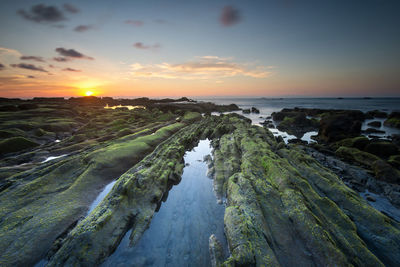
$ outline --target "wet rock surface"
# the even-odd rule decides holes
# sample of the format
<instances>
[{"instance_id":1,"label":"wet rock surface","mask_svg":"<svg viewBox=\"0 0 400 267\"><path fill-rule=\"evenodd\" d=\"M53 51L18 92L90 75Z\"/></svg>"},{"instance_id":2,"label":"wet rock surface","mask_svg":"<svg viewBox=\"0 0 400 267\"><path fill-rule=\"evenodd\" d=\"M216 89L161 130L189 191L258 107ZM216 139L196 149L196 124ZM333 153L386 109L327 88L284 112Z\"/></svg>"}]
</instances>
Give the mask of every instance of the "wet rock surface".
<instances>
[{"instance_id":1,"label":"wet rock surface","mask_svg":"<svg viewBox=\"0 0 400 267\"><path fill-rule=\"evenodd\" d=\"M199 163L207 166L219 203L225 205L224 230L229 247L229 254L223 251L221 238L208 233L201 237L206 241L205 248L210 258L200 265L223 266L400 266L400 212L400 179L398 142L387 140L371 140L361 136L360 124L367 116L384 117L380 112L337 111L317 109L286 109L274 115L274 120L299 135L306 129L319 129L318 139L321 144L308 145L300 139L295 139L288 144L265 128L251 125L251 121L237 114L210 116L208 112L236 110L236 105L219 106L209 103L197 103L187 98L177 99L152 100L145 98L130 100L115 100L111 98L74 98L69 100L57 99L37 99L33 101L3 100L0 106L0 135L6 139L23 138L37 145L11 151L4 149L0 157L0 265L30 266L45 258L48 266L96 266L107 262L123 242L135 248L143 248L140 242L146 240L146 231L162 207L172 187L181 183L183 168L195 168ZM184 154L204 138L210 138L214 155L200 158L185 165ZM115 180L110 191L98 205L88 214L89 207L106 185ZM111 105L142 105L147 108L104 110L104 103ZM139 255L123 264L149 265L148 259ZM182 262L192 259L185 254ZM396 114L390 114L387 119L396 118ZM71 103L78 106L72 110ZM249 113L258 111L249 109Z\"/></svg>"},{"instance_id":2,"label":"wet rock surface","mask_svg":"<svg viewBox=\"0 0 400 267\"><path fill-rule=\"evenodd\" d=\"M336 174L324 167L297 147L280 147L270 133L261 128L238 124L232 134L224 135L215 144L215 180L220 183L221 193L227 197L227 206L225 214L225 229L232 256L224 263L242 266L262 265L301 266L353 265L360 266L394 266L400 263L400 227L398 223L373 208L355 192L346 186ZM218 158L224 158L223 162Z\"/></svg>"}]
</instances>

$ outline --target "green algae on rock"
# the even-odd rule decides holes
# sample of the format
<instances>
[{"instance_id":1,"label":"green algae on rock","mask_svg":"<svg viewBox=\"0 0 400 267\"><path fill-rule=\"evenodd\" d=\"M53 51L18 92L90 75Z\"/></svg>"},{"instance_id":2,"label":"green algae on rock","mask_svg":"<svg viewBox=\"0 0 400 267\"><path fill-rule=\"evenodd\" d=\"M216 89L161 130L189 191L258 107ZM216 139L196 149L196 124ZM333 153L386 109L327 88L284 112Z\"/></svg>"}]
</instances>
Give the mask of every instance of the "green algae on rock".
<instances>
[{"instance_id":1,"label":"green algae on rock","mask_svg":"<svg viewBox=\"0 0 400 267\"><path fill-rule=\"evenodd\" d=\"M227 205L225 217L226 234L232 255L225 265L252 266L268 265L277 266L335 266L381 266L385 265L394 266L400 264L400 228L399 224L372 208L353 191L343 184L339 177L332 173L302 151L293 147L279 149L276 142L265 129L236 123L236 130L227 138L223 137L215 143L215 156L222 154L229 162L234 155L223 151L237 150L236 161L240 161L240 169L230 172L230 165L214 164L215 173L228 173L232 175L218 183L226 184Z\"/></svg>"}]
</instances>

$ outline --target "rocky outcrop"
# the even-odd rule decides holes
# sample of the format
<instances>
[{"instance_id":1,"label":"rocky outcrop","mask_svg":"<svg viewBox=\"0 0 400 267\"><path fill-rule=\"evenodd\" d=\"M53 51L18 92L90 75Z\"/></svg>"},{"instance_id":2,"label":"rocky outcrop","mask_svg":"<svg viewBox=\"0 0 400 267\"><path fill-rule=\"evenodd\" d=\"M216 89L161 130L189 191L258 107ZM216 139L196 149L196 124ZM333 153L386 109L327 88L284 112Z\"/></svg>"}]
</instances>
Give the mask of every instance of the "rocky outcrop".
<instances>
[{"instance_id":1,"label":"rocky outcrop","mask_svg":"<svg viewBox=\"0 0 400 267\"><path fill-rule=\"evenodd\" d=\"M400 112L392 112L384 122L384 125L387 126L396 128L400 128Z\"/></svg>"},{"instance_id":2,"label":"rocky outcrop","mask_svg":"<svg viewBox=\"0 0 400 267\"><path fill-rule=\"evenodd\" d=\"M322 118L320 122L320 126L318 135L318 139L322 141L329 142L333 142L347 138L359 136L361 131L361 121L352 119L354 118L344 115L333 115Z\"/></svg>"},{"instance_id":3,"label":"rocky outcrop","mask_svg":"<svg viewBox=\"0 0 400 267\"><path fill-rule=\"evenodd\" d=\"M215 144L215 166L216 182L220 184L219 188L226 189L227 205L225 216L225 231L232 256L224 263L239 266L297 266L381 266L385 265L394 266L400 264L400 225L371 207L356 193L343 184L339 177L322 166L315 160L297 148L291 147L279 146L269 132L262 128L237 123L232 134L224 135ZM225 158L224 162L217 163L219 158Z\"/></svg>"},{"instance_id":4,"label":"rocky outcrop","mask_svg":"<svg viewBox=\"0 0 400 267\"><path fill-rule=\"evenodd\" d=\"M209 247L211 262L211 266L213 267L217 267L221 266L225 259L223 249L221 244L214 234L210 236L209 241Z\"/></svg>"}]
</instances>

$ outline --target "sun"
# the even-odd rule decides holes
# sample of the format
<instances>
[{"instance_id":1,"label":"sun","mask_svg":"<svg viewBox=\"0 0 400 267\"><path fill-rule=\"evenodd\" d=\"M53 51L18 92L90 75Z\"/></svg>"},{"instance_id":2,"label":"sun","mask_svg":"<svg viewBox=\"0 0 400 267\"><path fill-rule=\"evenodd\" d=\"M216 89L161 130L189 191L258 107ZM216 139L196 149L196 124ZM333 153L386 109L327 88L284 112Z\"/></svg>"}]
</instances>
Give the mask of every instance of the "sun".
<instances>
[{"instance_id":1,"label":"sun","mask_svg":"<svg viewBox=\"0 0 400 267\"><path fill-rule=\"evenodd\" d=\"M87 96L92 96L93 94L93 92L91 91L86 91L85 94Z\"/></svg>"}]
</instances>

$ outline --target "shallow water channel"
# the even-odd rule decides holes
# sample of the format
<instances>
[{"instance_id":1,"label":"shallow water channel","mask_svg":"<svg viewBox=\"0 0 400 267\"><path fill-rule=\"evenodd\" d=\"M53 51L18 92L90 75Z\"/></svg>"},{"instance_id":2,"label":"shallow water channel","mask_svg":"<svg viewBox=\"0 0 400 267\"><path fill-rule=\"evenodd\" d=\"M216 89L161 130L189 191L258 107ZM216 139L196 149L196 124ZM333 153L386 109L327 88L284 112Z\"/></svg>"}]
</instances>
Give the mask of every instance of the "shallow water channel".
<instances>
[{"instance_id":1,"label":"shallow water channel","mask_svg":"<svg viewBox=\"0 0 400 267\"><path fill-rule=\"evenodd\" d=\"M213 180L207 177L207 163L203 161L204 156L211 154L210 140L202 140L194 149L186 153L184 159L187 164L184 168L181 182L170 190L166 202L162 204L160 209L154 216L149 226L135 247L129 247L129 237L132 231L128 231L114 253L101 266L210 266L209 243L210 234L215 234L224 247L225 252L227 252L227 246L224 234L224 205L217 204L217 200L213 191Z\"/></svg>"}]
</instances>

